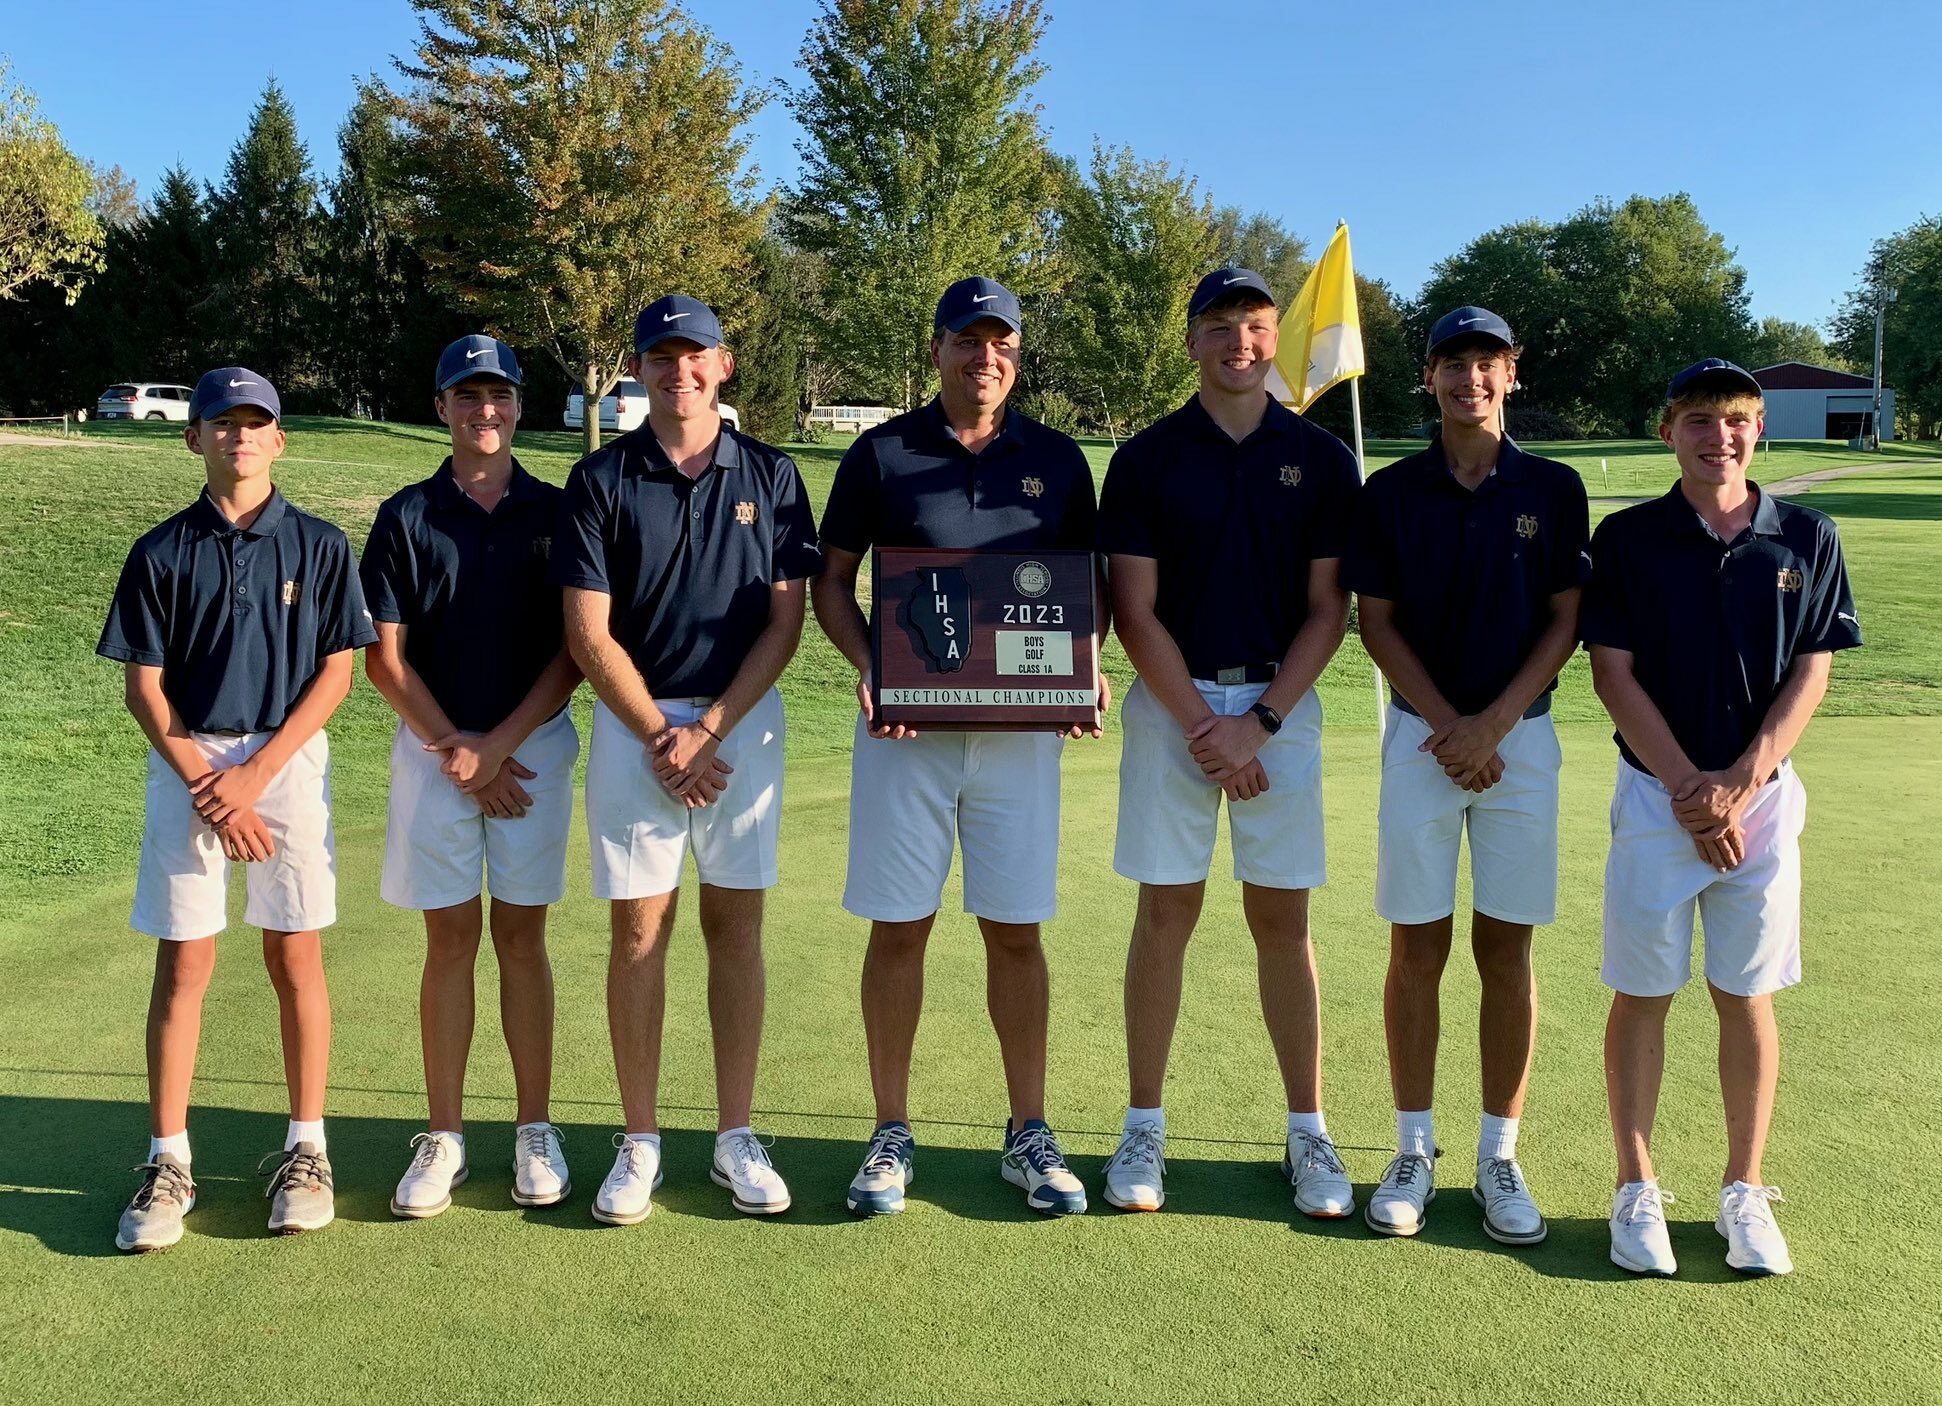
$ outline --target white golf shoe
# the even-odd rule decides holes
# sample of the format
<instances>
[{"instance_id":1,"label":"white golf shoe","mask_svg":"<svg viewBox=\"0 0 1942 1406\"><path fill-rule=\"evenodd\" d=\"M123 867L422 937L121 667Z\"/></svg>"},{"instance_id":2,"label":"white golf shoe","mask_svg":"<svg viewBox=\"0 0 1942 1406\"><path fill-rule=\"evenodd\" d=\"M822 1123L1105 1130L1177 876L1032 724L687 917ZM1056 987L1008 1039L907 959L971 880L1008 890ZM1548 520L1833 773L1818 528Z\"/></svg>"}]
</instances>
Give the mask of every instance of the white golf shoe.
<instances>
[{"instance_id":1,"label":"white golf shoe","mask_svg":"<svg viewBox=\"0 0 1942 1406\"><path fill-rule=\"evenodd\" d=\"M1130 1211L1158 1211L1164 1204L1164 1131L1160 1123L1140 1122L1124 1128L1118 1146L1105 1167L1104 1196L1111 1205Z\"/></svg>"},{"instance_id":2,"label":"white golf shoe","mask_svg":"<svg viewBox=\"0 0 1942 1406\"><path fill-rule=\"evenodd\" d=\"M1672 1195L1662 1191L1655 1180L1625 1183L1616 1190L1610 1222L1611 1261L1634 1274L1668 1276L1676 1272L1677 1265L1671 1246L1664 1208L1676 1200Z\"/></svg>"},{"instance_id":3,"label":"white golf shoe","mask_svg":"<svg viewBox=\"0 0 1942 1406\"><path fill-rule=\"evenodd\" d=\"M515 1130L513 1201L520 1206L538 1208L552 1206L564 1200L571 1190L570 1176L558 1128L549 1123L522 1124Z\"/></svg>"},{"instance_id":4,"label":"white golf shoe","mask_svg":"<svg viewBox=\"0 0 1942 1406\"><path fill-rule=\"evenodd\" d=\"M654 1143L629 1138L624 1132L613 1136L617 1154L614 1164L597 1193L592 1208L593 1218L607 1224L628 1225L645 1220L652 1211L651 1193L660 1186L663 1178L659 1146Z\"/></svg>"},{"instance_id":5,"label":"white golf shoe","mask_svg":"<svg viewBox=\"0 0 1942 1406\"><path fill-rule=\"evenodd\" d=\"M1790 1274L1794 1266L1785 1240L1775 1220L1771 1205L1785 1200L1779 1188L1736 1181L1722 1189L1715 1229L1728 1241L1727 1266L1752 1277Z\"/></svg>"},{"instance_id":6,"label":"white golf shoe","mask_svg":"<svg viewBox=\"0 0 1942 1406\"><path fill-rule=\"evenodd\" d=\"M402 1218L418 1219L436 1217L452 1205L451 1190L466 1180L468 1167L462 1141L447 1132L424 1132L412 1137L413 1159L397 1186L390 1204L392 1215Z\"/></svg>"}]
</instances>

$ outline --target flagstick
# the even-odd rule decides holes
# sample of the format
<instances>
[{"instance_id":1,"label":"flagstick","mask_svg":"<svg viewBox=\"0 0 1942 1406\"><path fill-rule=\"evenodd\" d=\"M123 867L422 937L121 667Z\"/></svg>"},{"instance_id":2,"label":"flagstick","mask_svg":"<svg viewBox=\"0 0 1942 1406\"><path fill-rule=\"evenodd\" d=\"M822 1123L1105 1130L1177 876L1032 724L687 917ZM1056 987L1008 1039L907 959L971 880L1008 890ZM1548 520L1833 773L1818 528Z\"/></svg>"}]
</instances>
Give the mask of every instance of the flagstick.
<instances>
[{"instance_id":1,"label":"flagstick","mask_svg":"<svg viewBox=\"0 0 1942 1406\"><path fill-rule=\"evenodd\" d=\"M1365 456L1359 389L1360 376L1350 378L1355 458L1359 482L1366 481ZM1379 756L1385 733L1386 705L1380 668L1372 662L1373 681L1375 693Z\"/></svg>"}]
</instances>

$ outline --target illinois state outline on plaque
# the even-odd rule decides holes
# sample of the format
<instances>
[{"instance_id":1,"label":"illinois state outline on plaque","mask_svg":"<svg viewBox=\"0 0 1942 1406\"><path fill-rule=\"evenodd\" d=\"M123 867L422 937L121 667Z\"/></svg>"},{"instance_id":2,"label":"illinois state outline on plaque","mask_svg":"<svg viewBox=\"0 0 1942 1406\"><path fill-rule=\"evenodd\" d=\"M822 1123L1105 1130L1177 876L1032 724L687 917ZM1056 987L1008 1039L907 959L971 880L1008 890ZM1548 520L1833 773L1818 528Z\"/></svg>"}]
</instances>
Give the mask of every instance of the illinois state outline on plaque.
<instances>
[{"instance_id":1,"label":"illinois state outline on plaque","mask_svg":"<svg viewBox=\"0 0 1942 1406\"><path fill-rule=\"evenodd\" d=\"M961 670L972 648L971 623L971 592L963 569L927 566L919 572L903 613L903 622L924 651L929 671L945 673Z\"/></svg>"}]
</instances>

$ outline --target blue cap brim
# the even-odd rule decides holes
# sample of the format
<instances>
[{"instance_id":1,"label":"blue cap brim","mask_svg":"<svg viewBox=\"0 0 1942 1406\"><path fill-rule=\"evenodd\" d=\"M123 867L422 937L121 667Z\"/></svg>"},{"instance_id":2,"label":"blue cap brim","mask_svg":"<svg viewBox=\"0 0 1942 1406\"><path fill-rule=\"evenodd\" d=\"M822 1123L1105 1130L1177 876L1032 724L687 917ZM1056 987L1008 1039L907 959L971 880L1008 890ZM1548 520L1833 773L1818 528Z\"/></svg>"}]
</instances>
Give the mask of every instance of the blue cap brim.
<instances>
[{"instance_id":1,"label":"blue cap brim","mask_svg":"<svg viewBox=\"0 0 1942 1406\"><path fill-rule=\"evenodd\" d=\"M977 310L942 324L944 330L954 333L959 332L979 321L988 320L999 321L1015 332L1022 332L1022 324L1020 320L1005 312L982 309Z\"/></svg>"},{"instance_id":2,"label":"blue cap brim","mask_svg":"<svg viewBox=\"0 0 1942 1406\"><path fill-rule=\"evenodd\" d=\"M261 409L275 420L280 420L280 409L259 398L248 396L224 397L201 408L194 418L200 420L207 420L233 409L246 406Z\"/></svg>"},{"instance_id":3,"label":"blue cap brim","mask_svg":"<svg viewBox=\"0 0 1942 1406\"><path fill-rule=\"evenodd\" d=\"M671 331L657 334L637 343L635 348L637 352L644 352L667 340L684 340L705 348L720 346L723 342L720 337L693 331Z\"/></svg>"},{"instance_id":4,"label":"blue cap brim","mask_svg":"<svg viewBox=\"0 0 1942 1406\"><path fill-rule=\"evenodd\" d=\"M1714 368L1696 374L1675 388L1668 387L1668 402L1695 391L1729 390L1764 398L1764 390L1750 373L1730 368Z\"/></svg>"},{"instance_id":5,"label":"blue cap brim","mask_svg":"<svg viewBox=\"0 0 1942 1406\"><path fill-rule=\"evenodd\" d=\"M442 381L437 388L439 393L472 378L487 377L503 381L517 388L522 384L519 379L498 368L466 368Z\"/></svg>"}]
</instances>

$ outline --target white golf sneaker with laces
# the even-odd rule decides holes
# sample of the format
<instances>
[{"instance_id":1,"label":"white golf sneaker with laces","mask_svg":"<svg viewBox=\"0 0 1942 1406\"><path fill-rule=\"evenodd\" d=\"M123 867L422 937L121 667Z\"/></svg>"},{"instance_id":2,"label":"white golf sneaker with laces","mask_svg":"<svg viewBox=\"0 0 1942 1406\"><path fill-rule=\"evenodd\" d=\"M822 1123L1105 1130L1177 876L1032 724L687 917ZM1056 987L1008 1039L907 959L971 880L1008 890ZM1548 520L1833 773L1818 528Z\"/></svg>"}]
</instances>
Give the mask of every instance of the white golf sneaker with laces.
<instances>
[{"instance_id":1,"label":"white golf sneaker with laces","mask_svg":"<svg viewBox=\"0 0 1942 1406\"><path fill-rule=\"evenodd\" d=\"M452 1205L451 1190L466 1180L468 1167L462 1142L448 1132L425 1132L412 1137L413 1159L398 1184L390 1204L392 1215L402 1218L418 1219L438 1216Z\"/></svg>"},{"instance_id":2,"label":"white golf sneaker with laces","mask_svg":"<svg viewBox=\"0 0 1942 1406\"><path fill-rule=\"evenodd\" d=\"M565 1199L571 1190L570 1176L559 1132L551 1123L521 1124L515 1131L513 1201L518 1205L537 1208L555 1205Z\"/></svg>"},{"instance_id":3,"label":"white golf sneaker with laces","mask_svg":"<svg viewBox=\"0 0 1942 1406\"><path fill-rule=\"evenodd\" d=\"M618 1152L614 1164L598 1191L592 1207L593 1218L607 1224L628 1225L645 1220L652 1211L651 1194L663 1182L659 1144L630 1138L624 1133L617 1133L612 1141Z\"/></svg>"},{"instance_id":4,"label":"white golf sneaker with laces","mask_svg":"<svg viewBox=\"0 0 1942 1406\"><path fill-rule=\"evenodd\" d=\"M771 1215L786 1211L791 1204L791 1196L786 1184L771 1164L764 1145L753 1131L744 1129L719 1136L714 1151L710 1177L715 1183L729 1189L734 1208L748 1215Z\"/></svg>"},{"instance_id":5,"label":"white golf sneaker with laces","mask_svg":"<svg viewBox=\"0 0 1942 1406\"><path fill-rule=\"evenodd\" d=\"M1476 1182L1473 1186L1473 1199L1483 1208L1485 1232L1500 1243L1511 1245L1531 1245L1543 1242L1548 1237L1548 1226L1530 1193L1520 1166L1514 1158L1489 1157L1478 1162Z\"/></svg>"},{"instance_id":6,"label":"white golf sneaker with laces","mask_svg":"<svg viewBox=\"0 0 1942 1406\"><path fill-rule=\"evenodd\" d=\"M1625 1183L1616 1190L1610 1222L1611 1261L1621 1267L1636 1274L1670 1276L1676 1272L1677 1265L1671 1246L1664 1208L1676 1200L1672 1195L1662 1191L1655 1180Z\"/></svg>"},{"instance_id":7,"label":"white golf sneaker with laces","mask_svg":"<svg viewBox=\"0 0 1942 1406\"><path fill-rule=\"evenodd\" d=\"M1391 1161L1378 1185L1372 1192L1364 1213L1365 1225L1380 1234L1406 1237L1416 1235L1425 1225L1427 1204L1436 1198L1433 1155L1400 1152Z\"/></svg>"},{"instance_id":8,"label":"white golf sneaker with laces","mask_svg":"<svg viewBox=\"0 0 1942 1406\"><path fill-rule=\"evenodd\" d=\"M1130 1125L1123 1130L1119 1144L1105 1167L1104 1196L1109 1203L1122 1209L1136 1211L1158 1211L1164 1204L1164 1131L1160 1123L1143 1122Z\"/></svg>"},{"instance_id":9,"label":"white golf sneaker with laces","mask_svg":"<svg viewBox=\"0 0 1942 1406\"><path fill-rule=\"evenodd\" d=\"M1771 1205L1786 1200L1779 1188L1736 1181L1722 1189L1715 1229L1728 1241L1727 1265L1737 1271L1754 1276L1784 1275L1793 1270L1789 1249L1774 1217Z\"/></svg>"},{"instance_id":10,"label":"white golf sneaker with laces","mask_svg":"<svg viewBox=\"0 0 1942 1406\"><path fill-rule=\"evenodd\" d=\"M1295 1206L1304 1214L1314 1218L1341 1218L1352 1214L1355 1207L1352 1185L1337 1151L1328 1134L1299 1131L1289 1136L1282 1172L1293 1186Z\"/></svg>"}]
</instances>

